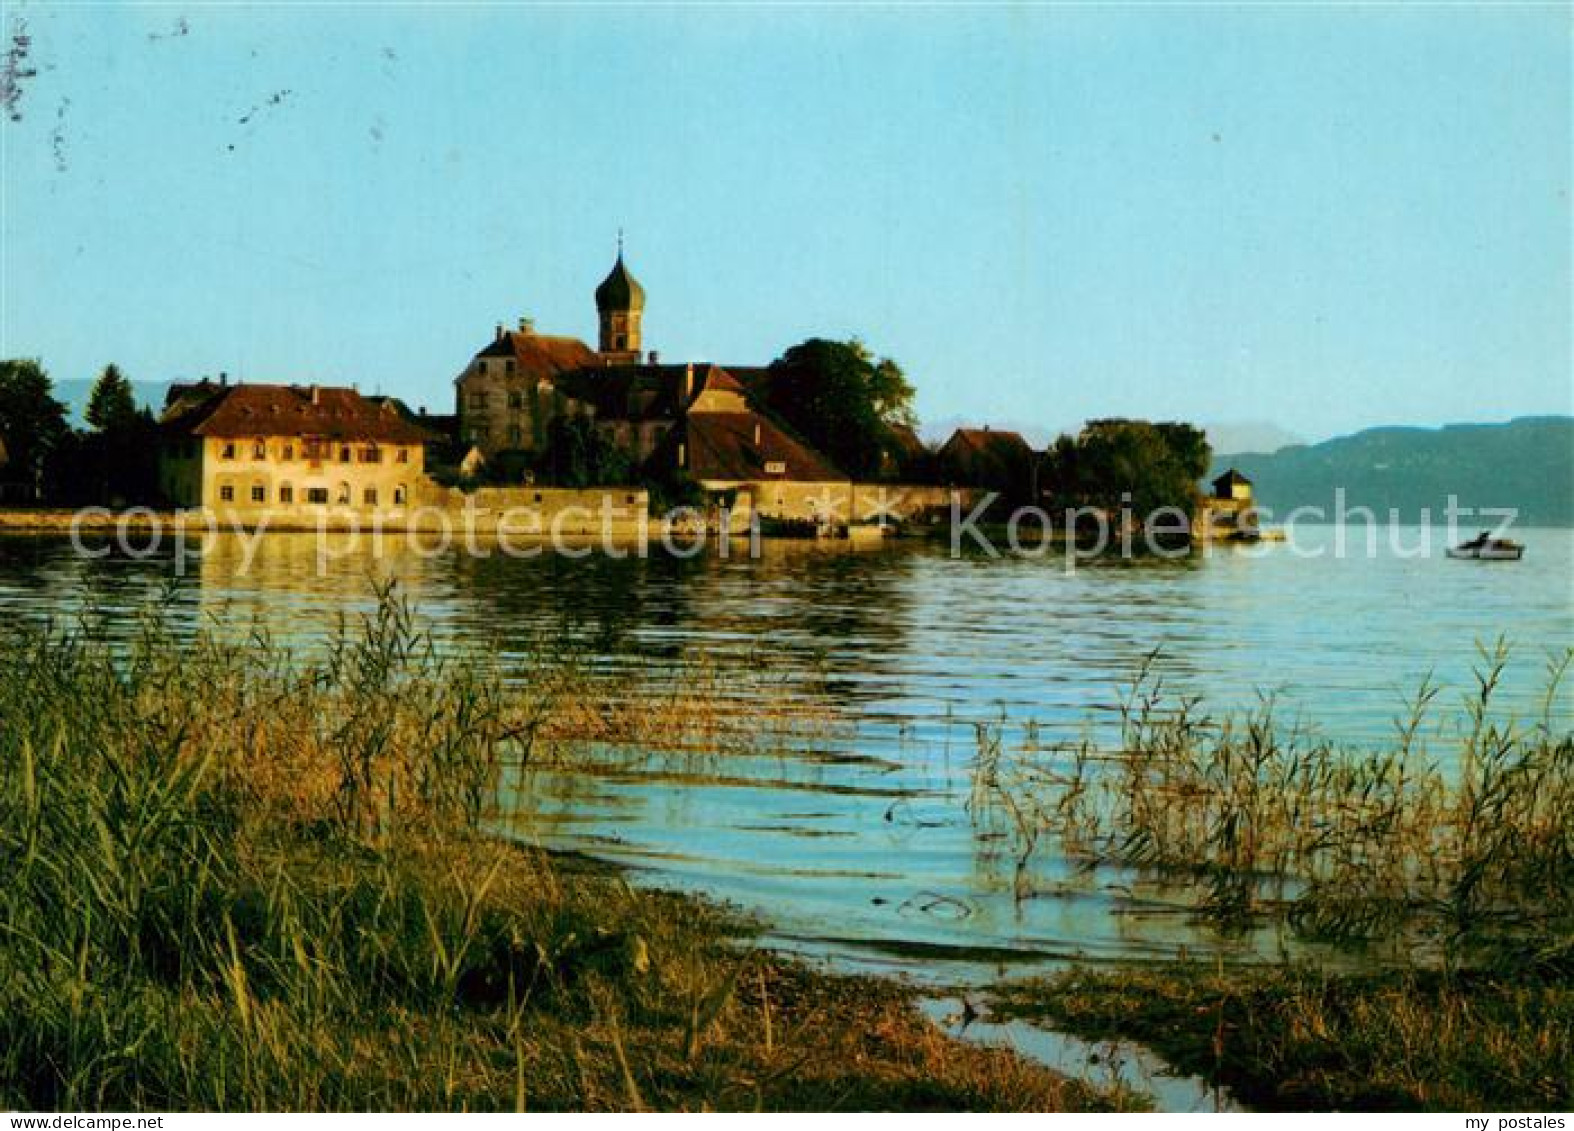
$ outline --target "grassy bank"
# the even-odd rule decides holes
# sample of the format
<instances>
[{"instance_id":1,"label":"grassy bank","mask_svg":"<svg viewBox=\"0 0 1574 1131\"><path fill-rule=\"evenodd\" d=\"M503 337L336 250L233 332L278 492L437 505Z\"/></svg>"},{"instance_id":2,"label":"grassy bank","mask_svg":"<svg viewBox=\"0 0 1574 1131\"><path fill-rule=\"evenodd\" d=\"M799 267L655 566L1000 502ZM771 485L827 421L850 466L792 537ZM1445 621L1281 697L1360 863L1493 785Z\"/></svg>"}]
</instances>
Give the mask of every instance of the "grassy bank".
<instances>
[{"instance_id":1,"label":"grassy bank","mask_svg":"<svg viewBox=\"0 0 1574 1131\"><path fill-rule=\"evenodd\" d=\"M1013 986L996 998L993 1009L1002 1015L1047 1023L1095 1040L1136 1040L1151 1048L1180 1070L1227 1089L1245 1104L1264 1110L1568 1111L1574 1104L1574 985L1566 978L1484 971L1454 974L1432 969L1337 975L1298 965L1216 969L1195 965L1076 971L1063 977Z\"/></svg>"},{"instance_id":2,"label":"grassy bank","mask_svg":"<svg viewBox=\"0 0 1574 1131\"><path fill-rule=\"evenodd\" d=\"M1569 656L1551 658L1542 716L1524 721L1500 717L1491 707L1508 655L1502 646L1482 652L1477 687L1455 718L1438 720L1435 689L1423 687L1387 746L1350 750L1277 725L1270 704L1248 719L1210 720L1193 701L1170 699L1146 672L1123 703L1118 749L1005 747L995 733L981 732L972 808L981 824L1004 831L1017 859L1018 894L1034 897L1033 861L1047 848L1185 907L1191 918L1225 935L1255 930L1301 960L1217 969L1189 964L1095 968L1002 988L993 1006L1004 1015L1047 1022L1089 1038L1135 1040L1252 1105L1282 1109L1566 1110L1574 1104L1574 743L1557 706Z\"/></svg>"},{"instance_id":3,"label":"grassy bank","mask_svg":"<svg viewBox=\"0 0 1574 1131\"><path fill-rule=\"evenodd\" d=\"M394 600L310 659L258 638L242 649L207 634L177 636L156 609L131 641L111 647L95 628L10 632L0 644L0 974L0 1107L29 1109L884 1108L1082 1109L1119 1102L1005 1054L947 1041L893 984L829 976L749 947L741 924L696 901L632 889L616 875L485 836L511 769L568 740L578 702L563 671L507 685L487 656L439 657Z\"/></svg>"}]
</instances>

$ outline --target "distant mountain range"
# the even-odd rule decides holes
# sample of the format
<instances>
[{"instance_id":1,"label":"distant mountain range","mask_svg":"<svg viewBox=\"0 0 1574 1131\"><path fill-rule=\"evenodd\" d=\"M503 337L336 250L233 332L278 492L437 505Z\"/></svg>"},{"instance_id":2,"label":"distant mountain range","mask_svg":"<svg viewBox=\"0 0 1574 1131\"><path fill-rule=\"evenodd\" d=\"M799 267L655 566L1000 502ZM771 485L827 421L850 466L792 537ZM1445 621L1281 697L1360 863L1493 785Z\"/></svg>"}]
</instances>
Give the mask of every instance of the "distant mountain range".
<instances>
[{"instance_id":1,"label":"distant mountain range","mask_svg":"<svg viewBox=\"0 0 1574 1131\"><path fill-rule=\"evenodd\" d=\"M1415 522L1422 508L1430 508L1434 521L1441 521L1450 495L1456 496L1461 507L1517 509L1521 525L1574 526L1574 416L1521 417L1502 424L1457 424L1435 429L1411 427L1379 427L1312 445L1292 444L1270 453L1216 455L1212 476L1232 466L1254 481L1256 500L1280 519L1299 506L1317 506L1332 514L1337 487L1346 490L1346 507L1365 506L1385 520L1390 508L1397 508L1404 519Z\"/></svg>"}]
</instances>

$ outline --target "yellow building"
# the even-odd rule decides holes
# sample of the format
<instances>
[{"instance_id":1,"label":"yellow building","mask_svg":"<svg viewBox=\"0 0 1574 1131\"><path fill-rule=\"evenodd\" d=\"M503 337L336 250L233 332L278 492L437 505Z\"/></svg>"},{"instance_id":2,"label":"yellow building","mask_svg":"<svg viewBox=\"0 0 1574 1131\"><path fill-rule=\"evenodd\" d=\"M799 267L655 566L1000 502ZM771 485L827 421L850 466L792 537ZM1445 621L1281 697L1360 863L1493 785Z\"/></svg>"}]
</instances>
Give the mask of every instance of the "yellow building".
<instances>
[{"instance_id":1,"label":"yellow building","mask_svg":"<svg viewBox=\"0 0 1574 1131\"><path fill-rule=\"evenodd\" d=\"M1212 481L1213 494L1201 500L1193 521L1193 534L1205 538L1254 540L1262 536L1259 528L1251 481L1233 467Z\"/></svg>"},{"instance_id":2,"label":"yellow building","mask_svg":"<svg viewBox=\"0 0 1574 1131\"><path fill-rule=\"evenodd\" d=\"M329 509L366 514L396 512L414 504L423 488L425 446L434 436L415 422L398 402L388 398L369 398L343 387L215 383L206 381L171 388L160 422L159 483L162 494L174 505L302 517Z\"/></svg>"}]
</instances>

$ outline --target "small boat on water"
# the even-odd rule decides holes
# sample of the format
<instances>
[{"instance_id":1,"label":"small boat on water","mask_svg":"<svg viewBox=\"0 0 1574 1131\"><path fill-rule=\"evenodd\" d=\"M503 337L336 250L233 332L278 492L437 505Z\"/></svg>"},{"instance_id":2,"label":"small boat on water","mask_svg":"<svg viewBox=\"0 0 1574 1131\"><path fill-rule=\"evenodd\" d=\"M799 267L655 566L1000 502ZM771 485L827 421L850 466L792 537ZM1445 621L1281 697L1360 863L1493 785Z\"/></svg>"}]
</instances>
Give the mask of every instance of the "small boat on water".
<instances>
[{"instance_id":1,"label":"small boat on water","mask_svg":"<svg viewBox=\"0 0 1574 1131\"><path fill-rule=\"evenodd\" d=\"M1524 548L1522 544L1510 540L1491 538L1489 532L1483 532L1475 538L1447 550L1447 557L1455 559L1517 561L1523 557Z\"/></svg>"}]
</instances>

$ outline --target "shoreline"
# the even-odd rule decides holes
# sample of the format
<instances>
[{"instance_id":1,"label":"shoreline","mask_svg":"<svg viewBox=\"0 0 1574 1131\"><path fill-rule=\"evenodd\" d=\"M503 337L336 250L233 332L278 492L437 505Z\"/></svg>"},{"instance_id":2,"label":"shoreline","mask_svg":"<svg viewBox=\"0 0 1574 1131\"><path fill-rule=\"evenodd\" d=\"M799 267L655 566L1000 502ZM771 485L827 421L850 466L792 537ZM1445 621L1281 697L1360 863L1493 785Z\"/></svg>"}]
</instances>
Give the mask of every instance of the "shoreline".
<instances>
[{"instance_id":1,"label":"shoreline","mask_svg":"<svg viewBox=\"0 0 1574 1131\"><path fill-rule=\"evenodd\" d=\"M507 834L510 809L493 792L537 703L482 662L436 664L419 650L405 611L390 603L344 640L346 663L315 659L280 686L280 667L211 641L187 643L150 622L138 663L127 670L112 638L24 629L0 642L0 779L21 801L0 811L0 853L18 864L0 896L0 1037L0 1106L15 1110L925 1110L1105 1111L1146 1106L1123 1089L1092 1087L1006 1051L955 1041L920 1012L915 989L891 980L840 974L762 948L752 923L704 898L631 886L620 872L593 857L551 855ZM374 717L379 729L365 746L360 724ZM269 710L235 709L264 697Z\"/></svg>"}]
</instances>

